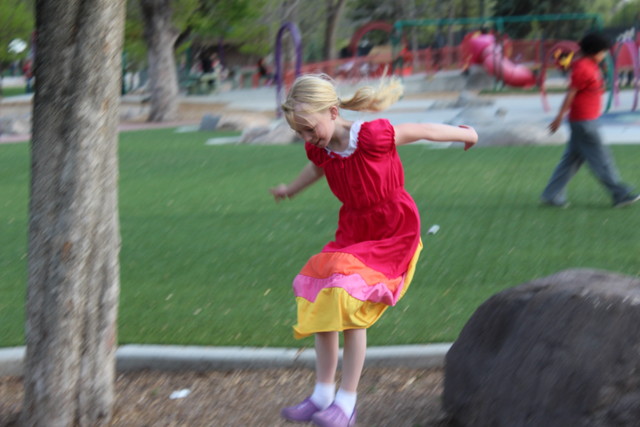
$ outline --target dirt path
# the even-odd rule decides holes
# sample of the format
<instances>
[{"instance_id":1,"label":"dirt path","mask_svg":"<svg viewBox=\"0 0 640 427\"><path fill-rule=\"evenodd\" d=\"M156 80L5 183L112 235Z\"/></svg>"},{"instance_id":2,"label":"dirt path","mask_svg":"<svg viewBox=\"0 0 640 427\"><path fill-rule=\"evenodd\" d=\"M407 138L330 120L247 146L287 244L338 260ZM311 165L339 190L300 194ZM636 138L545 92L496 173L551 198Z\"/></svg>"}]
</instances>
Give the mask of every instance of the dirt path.
<instances>
[{"instance_id":1,"label":"dirt path","mask_svg":"<svg viewBox=\"0 0 640 427\"><path fill-rule=\"evenodd\" d=\"M313 373L311 369L291 369L239 370L225 372L153 372L145 371L119 374L116 383L116 399L112 426L127 427L161 426L208 427L272 427L297 425L283 421L279 415L280 408L296 403L307 395L313 383ZM357 425L369 427L444 427L446 423L440 404L442 388L442 371L438 369L424 370L397 368L365 368L360 385L358 409L359 415ZM16 426L23 395L23 387L20 377L0 378L0 427ZM189 389L191 394L181 399L170 399L171 392Z\"/></svg>"}]
</instances>

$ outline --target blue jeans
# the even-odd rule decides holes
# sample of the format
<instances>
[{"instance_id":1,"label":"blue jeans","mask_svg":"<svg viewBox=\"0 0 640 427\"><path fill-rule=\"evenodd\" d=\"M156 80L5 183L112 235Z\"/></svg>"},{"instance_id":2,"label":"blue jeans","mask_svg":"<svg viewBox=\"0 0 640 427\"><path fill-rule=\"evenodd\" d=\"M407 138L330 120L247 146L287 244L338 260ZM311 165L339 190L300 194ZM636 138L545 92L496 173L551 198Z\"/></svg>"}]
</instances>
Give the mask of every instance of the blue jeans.
<instances>
[{"instance_id":1,"label":"blue jeans","mask_svg":"<svg viewBox=\"0 0 640 427\"><path fill-rule=\"evenodd\" d=\"M566 204L566 186L585 161L595 176L611 195L614 203L621 201L631 193L631 188L621 181L613 158L608 148L603 145L598 128L597 120L570 122L571 135L561 159L554 171L541 197L543 201L558 204Z\"/></svg>"}]
</instances>

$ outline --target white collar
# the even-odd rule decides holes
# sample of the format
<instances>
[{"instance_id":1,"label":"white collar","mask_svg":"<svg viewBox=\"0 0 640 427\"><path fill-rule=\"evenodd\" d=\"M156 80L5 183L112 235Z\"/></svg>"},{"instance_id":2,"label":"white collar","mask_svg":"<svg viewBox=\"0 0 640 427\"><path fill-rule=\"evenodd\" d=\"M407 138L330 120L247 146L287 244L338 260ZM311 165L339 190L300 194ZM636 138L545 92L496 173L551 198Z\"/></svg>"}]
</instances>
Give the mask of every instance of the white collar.
<instances>
[{"instance_id":1,"label":"white collar","mask_svg":"<svg viewBox=\"0 0 640 427\"><path fill-rule=\"evenodd\" d=\"M345 150L340 152L331 150L327 146L325 149L330 153L334 153L342 157L348 157L356 151L358 142L358 137L360 130L363 121L355 121L352 125L350 129L350 134L348 146Z\"/></svg>"}]
</instances>

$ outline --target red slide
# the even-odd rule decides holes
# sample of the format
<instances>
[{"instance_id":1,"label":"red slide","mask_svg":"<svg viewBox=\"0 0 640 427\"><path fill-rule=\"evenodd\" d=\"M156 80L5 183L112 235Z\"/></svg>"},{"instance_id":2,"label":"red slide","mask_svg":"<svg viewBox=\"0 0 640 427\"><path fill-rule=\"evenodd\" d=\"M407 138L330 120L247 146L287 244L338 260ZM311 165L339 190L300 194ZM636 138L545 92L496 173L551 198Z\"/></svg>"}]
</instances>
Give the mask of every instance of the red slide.
<instances>
[{"instance_id":1,"label":"red slide","mask_svg":"<svg viewBox=\"0 0 640 427\"><path fill-rule=\"evenodd\" d=\"M495 37L491 34L474 33L466 41L470 55L470 62L476 64L481 64L490 75L494 76L508 85L516 87L529 87L536 84L536 80L534 74L526 67L519 64L515 64L503 55L501 47L496 44Z\"/></svg>"}]
</instances>

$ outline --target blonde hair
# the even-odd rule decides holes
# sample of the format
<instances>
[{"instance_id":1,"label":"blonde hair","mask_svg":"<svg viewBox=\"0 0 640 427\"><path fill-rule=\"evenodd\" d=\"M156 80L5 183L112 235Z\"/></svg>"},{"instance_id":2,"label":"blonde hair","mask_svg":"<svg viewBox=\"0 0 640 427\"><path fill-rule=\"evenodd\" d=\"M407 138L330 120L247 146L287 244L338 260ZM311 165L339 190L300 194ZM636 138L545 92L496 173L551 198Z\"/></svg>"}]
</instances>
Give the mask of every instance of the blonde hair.
<instances>
[{"instance_id":1,"label":"blonde hair","mask_svg":"<svg viewBox=\"0 0 640 427\"><path fill-rule=\"evenodd\" d=\"M327 74L308 74L297 78L289 92L285 101L282 105L282 110L288 122L293 124L293 116L297 113L315 113L325 111L334 106L347 110L376 112L384 110L397 101L403 95L403 87L399 80L392 78L383 79L378 87L367 86L359 88L351 98L345 100L339 99L333 80Z\"/></svg>"}]
</instances>

